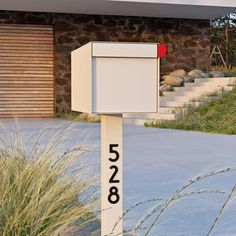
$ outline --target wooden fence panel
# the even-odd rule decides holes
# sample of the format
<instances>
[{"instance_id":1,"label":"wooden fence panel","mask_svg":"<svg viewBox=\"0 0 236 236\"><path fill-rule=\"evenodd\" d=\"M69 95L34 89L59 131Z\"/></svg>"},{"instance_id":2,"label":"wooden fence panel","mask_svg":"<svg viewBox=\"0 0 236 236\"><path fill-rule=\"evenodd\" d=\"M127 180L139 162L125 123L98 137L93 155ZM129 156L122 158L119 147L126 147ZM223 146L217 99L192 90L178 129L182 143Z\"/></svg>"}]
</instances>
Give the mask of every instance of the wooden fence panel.
<instances>
[{"instance_id":1,"label":"wooden fence panel","mask_svg":"<svg viewBox=\"0 0 236 236\"><path fill-rule=\"evenodd\" d=\"M53 117L55 108L54 93L54 88L53 45L53 26L13 25L0 24L0 118L13 118L11 117L28 118Z\"/></svg>"}]
</instances>

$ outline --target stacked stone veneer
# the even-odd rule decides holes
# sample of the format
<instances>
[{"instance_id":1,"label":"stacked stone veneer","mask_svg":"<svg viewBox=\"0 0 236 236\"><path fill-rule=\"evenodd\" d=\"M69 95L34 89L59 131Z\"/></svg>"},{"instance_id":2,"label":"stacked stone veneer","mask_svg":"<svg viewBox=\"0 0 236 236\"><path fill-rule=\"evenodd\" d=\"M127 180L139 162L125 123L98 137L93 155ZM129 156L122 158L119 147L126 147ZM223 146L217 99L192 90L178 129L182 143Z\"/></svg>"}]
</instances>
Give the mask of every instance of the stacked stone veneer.
<instances>
[{"instance_id":1,"label":"stacked stone veneer","mask_svg":"<svg viewBox=\"0 0 236 236\"><path fill-rule=\"evenodd\" d=\"M71 93L70 52L75 49L91 41L122 41L145 42L162 42L168 45L168 56L162 62L162 74L180 68L187 70L198 68L206 71L209 67L210 37L208 31L210 23L206 20L168 19L141 17L113 16L87 15L66 14L46 13L36 13L5 11L0 11L0 23L23 24L54 25L55 49L55 82L56 106L58 112L66 111L70 110Z\"/></svg>"}]
</instances>

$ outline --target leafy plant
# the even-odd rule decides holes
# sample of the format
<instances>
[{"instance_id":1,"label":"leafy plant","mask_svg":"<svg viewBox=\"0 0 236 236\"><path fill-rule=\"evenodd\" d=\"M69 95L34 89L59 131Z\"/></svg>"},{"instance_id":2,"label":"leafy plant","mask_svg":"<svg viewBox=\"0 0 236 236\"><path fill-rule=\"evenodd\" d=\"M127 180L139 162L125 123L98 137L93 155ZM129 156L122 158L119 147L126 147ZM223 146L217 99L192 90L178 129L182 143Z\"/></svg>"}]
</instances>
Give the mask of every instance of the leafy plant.
<instances>
[{"instance_id":1,"label":"leafy plant","mask_svg":"<svg viewBox=\"0 0 236 236\"><path fill-rule=\"evenodd\" d=\"M55 117L56 118L64 119L66 120L82 122L87 123L99 123L100 121L100 116L98 115L93 115L82 113L75 112L71 111L72 112L57 113Z\"/></svg>"},{"instance_id":2,"label":"leafy plant","mask_svg":"<svg viewBox=\"0 0 236 236\"><path fill-rule=\"evenodd\" d=\"M236 14L235 13L231 13L226 15L222 17L211 20L211 31L210 29L211 37L211 42L212 46L217 45L219 45L220 48L222 53L225 60L226 65L228 69L234 67L236 64L236 45L235 41L236 29L236 17L235 19Z\"/></svg>"},{"instance_id":3,"label":"leafy plant","mask_svg":"<svg viewBox=\"0 0 236 236\"><path fill-rule=\"evenodd\" d=\"M225 77L236 77L236 69L234 69L230 70L224 71Z\"/></svg>"}]
</instances>

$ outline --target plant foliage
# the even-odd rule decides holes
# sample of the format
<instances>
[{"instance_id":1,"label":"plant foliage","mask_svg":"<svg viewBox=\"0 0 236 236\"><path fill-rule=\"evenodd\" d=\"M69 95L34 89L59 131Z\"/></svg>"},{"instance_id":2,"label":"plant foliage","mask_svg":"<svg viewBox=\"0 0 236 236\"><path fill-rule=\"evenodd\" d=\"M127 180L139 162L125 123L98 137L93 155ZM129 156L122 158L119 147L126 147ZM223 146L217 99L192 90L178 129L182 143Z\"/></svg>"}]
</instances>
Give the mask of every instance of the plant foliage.
<instances>
[{"instance_id":1,"label":"plant foliage","mask_svg":"<svg viewBox=\"0 0 236 236\"><path fill-rule=\"evenodd\" d=\"M85 151L80 148L69 150L62 155L57 154L57 148L60 146L61 134L56 134L49 144L42 150L38 143L35 144L30 152L26 151L16 135L13 144L7 144L5 139L1 139L2 143L0 150L0 236L50 236L56 231L69 227L76 222L81 226L95 219L94 215L90 213L95 203L94 199L86 198L86 203L80 200L92 186L91 182L95 180L84 180L81 175L81 170L78 170L76 175L72 175L68 170L75 160L79 158Z\"/></svg>"}]
</instances>

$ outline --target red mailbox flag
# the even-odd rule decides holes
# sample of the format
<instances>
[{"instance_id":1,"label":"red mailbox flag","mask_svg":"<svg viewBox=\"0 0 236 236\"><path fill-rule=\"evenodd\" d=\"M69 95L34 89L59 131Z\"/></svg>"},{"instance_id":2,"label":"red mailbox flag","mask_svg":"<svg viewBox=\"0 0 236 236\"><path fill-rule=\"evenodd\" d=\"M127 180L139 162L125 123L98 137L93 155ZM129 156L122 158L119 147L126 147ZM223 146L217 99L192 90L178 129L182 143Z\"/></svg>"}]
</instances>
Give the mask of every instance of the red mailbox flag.
<instances>
[{"instance_id":1,"label":"red mailbox flag","mask_svg":"<svg viewBox=\"0 0 236 236\"><path fill-rule=\"evenodd\" d=\"M162 43L158 44L157 45L157 57L161 58L165 57L167 53L167 49L165 44L160 44Z\"/></svg>"}]
</instances>

